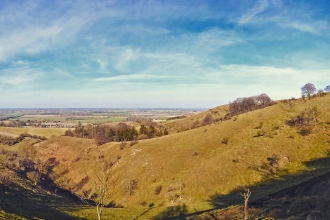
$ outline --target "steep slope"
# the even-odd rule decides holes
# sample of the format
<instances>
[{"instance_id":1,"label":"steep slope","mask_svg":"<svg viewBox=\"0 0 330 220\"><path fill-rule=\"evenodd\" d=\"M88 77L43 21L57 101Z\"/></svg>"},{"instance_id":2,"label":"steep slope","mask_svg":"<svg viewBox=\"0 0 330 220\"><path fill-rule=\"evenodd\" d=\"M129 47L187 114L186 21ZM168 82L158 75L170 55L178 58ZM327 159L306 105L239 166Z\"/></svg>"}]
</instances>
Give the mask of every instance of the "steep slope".
<instances>
[{"instance_id":1,"label":"steep slope","mask_svg":"<svg viewBox=\"0 0 330 220\"><path fill-rule=\"evenodd\" d=\"M0 180L0 219L73 219L84 219L82 218L73 216L72 209L81 209L85 208L85 205L81 203L65 197L43 188L39 186L34 185L30 180L26 179L23 175L2 167L0 171L1 180L4 175L10 176L10 181L4 184Z\"/></svg>"},{"instance_id":2,"label":"steep slope","mask_svg":"<svg viewBox=\"0 0 330 220\"><path fill-rule=\"evenodd\" d=\"M319 165L311 165L306 162L327 156L330 149L329 139L330 97L326 96L306 101L299 100L292 103L282 103L266 108L240 115L236 118L159 138L144 140L132 146L129 144L111 143L96 147L91 140L66 137L57 137L37 146L40 161L46 161L53 156L57 162L50 175L57 184L78 194L91 189L97 168L95 161L105 160L112 161L111 176L112 195L110 200L118 206L140 207L147 206L154 207L179 206L185 204L186 208L182 210L176 211L176 215L183 213L192 213L216 207L225 207L232 204L240 203L242 199L237 195L240 187L249 187L253 189L251 200L257 199L302 182L326 172L330 167L326 166L320 169ZM304 111L316 106L318 110L318 124L313 127L313 132L306 136L301 135L298 128L289 126L287 121ZM147 214L156 213L156 208Z\"/></svg>"},{"instance_id":3,"label":"steep slope","mask_svg":"<svg viewBox=\"0 0 330 220\"><path fill-rule=\"evenodd\" d=\"M211 114L213 119L217 120L224 117L228 112L229 105L222 105L224 106L219 106L200 113L194 114L182 119L170 120L167 121L160 124L164 127L166 127L170 134L176 133L189 130L199 126L202 126L203 122L203 120L207 114Z\"/></svg>"}]
</instances>

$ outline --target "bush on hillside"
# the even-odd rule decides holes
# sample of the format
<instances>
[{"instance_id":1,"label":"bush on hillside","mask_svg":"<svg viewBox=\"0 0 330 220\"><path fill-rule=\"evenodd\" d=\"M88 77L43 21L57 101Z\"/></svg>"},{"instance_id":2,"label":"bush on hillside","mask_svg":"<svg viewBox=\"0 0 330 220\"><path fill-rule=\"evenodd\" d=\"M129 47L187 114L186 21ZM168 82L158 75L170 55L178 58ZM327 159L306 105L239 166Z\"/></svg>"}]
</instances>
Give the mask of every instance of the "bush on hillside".
<instances>
[{"instance_id":1,"label":"bush on hillside","mask_svg":"<svg viewBox=\"0 0 330 220\"><path fill-rule=\"evenodd\" d=\"M159 195L162 190L162 186L160 185L156 187L155 191L155 195Z\"/></svg>"},{"instance_id":2,"label":"bush on hillside","mask_svg":"<svg viewBox=\"0 0 330 220\"><path fill-rule=\"evenodd\" d=\"M202 124L205 125L207 125L213 123L214 120L212 115L213 114L209 113L204 117Z\"/></svg>"},{"instance_id":3,"label":"bush on hillside","mask_svg":"<svg viewBox=\"0 0 330 220\"><path fill-rule=\"evenodd\" d=\"M224 137L221 142L223 143L221 144L226 144L227 146L229 139L228 137Z\"/></svg>"},{"instance_id":4,"label":"bush on hillside","mask_svg":"<svg viewBox=\"0 0 330 220\"><path fill-rule=\"evenodd\" d=\"M317 117L319 116L320 112L316 106L314 106L308 110L304 110L298 115L294 117L293 115L290 120L286 121L289 126L294 126L298 127L300 131L298 132L303 135L307 135L311 134L313 129L318 123Z\"/></svg>"}]
</instances>

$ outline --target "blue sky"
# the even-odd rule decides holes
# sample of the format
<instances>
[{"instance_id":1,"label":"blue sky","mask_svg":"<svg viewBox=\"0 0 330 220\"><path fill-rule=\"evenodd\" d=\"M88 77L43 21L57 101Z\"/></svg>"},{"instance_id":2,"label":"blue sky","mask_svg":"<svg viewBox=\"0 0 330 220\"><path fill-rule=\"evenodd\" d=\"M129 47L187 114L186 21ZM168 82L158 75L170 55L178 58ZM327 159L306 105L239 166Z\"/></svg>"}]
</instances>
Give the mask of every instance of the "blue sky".
<instances>
[{"instance_id":1,"label":"blue sky","mask_svg":"<svg viewBox=\"0 0 330 220\"><path fill-rule=\"evenodd\" d=\"M164 1L104 1L75 0L69 1L40 1L0 0L0 105L1 108L19 107L31 108L54 107L95 107L124 108L148 107L209 108L228 103L236 98L266 93L273 99L300 97L300 87L309 82L321 89L330 84L330 2L326 0L310 1L273 0L233 1L214 0Z\"/></svg>"}]
</instances>

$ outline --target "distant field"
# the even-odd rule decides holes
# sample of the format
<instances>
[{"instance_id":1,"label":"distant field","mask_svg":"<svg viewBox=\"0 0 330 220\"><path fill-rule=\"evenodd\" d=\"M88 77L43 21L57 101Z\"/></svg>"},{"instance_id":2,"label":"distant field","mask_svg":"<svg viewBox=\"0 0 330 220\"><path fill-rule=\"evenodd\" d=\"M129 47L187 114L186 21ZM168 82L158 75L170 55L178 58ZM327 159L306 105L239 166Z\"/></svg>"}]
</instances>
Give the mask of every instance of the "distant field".
<instances>
[{"instance_id":1,"label":"distant field","mask_svg":"<svg viewBox=\"0 0 330 220\"><path fill-rule=\"evenodd\" d=\"M6 136L13 137L15 138L19 136L18 134L14 134L9 132L4 132L0 131L0 135Z\"/></svg>"},{"instance_id":2,"label":"distant field","mask_svg":"<svg viewBox=\"0 0 330 220\"><path fill-rule=\"evenodd\" d=\"M56 121L65 122L65 117L56 115L25 115L18 118L18 120L23 121L29 121L27 120L34 121Z\"/></svg>"},{"instance_id":3,"label":"distant field","mask_svg":"<svg viewBox=\"0 0 330 220\"><path fill-rule=\"evenodd\" d=\"M110 116L102 115L95 115L87 116L75 117L71 117L56 115L25 115L18 118L18 120L23 121L29 121L27 120L34 121L54 122L69 123L73 123L77 124L80 120L81 123L101 123L118 122L122 122L126 120L126 116L119 116L108 115Z\"/></svg>"},{"instance_id":4,"label":"distant field","mask_svg":"<svg viewBox=\"0 0 330 220\"><path fill-rule=\"evenodd\" d=\"M49 138L53 136L59 136L64 134L65 130L68 130L65 128L23 128L5 127L0 127L0 132L3 132L7 134L8 135L18 135L26 132L26 133L34 135L43 136L44 136L47 138Z\"/></svg>"}]
</instances>

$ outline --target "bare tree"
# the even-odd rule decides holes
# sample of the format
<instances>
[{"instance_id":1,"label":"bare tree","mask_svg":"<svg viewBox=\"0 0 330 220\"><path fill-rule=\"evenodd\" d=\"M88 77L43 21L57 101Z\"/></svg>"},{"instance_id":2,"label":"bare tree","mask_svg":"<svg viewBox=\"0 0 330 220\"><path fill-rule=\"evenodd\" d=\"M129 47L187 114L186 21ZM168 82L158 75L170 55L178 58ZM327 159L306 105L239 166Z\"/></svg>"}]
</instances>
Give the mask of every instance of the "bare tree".
<instances>
[{"instance_id":1,"label":"bare tree","mask_svg":"<svg viewBox=\"0 0 330 220\"><path fill-rule=\"evenodd\" d=\"M267 94L263 93L254 97L256 104L261 105L261 106L265 105L269 103L271 103L272 100L271 99Z\"/></svg>"},{"instance_id":2,"label":"bare tree","mask_svg":"<svg viewBox=\"0 0 330 220\"><path fill-rule=\"evenodd\" d=\"M316 89L315 85L311 83L309 83L305 84L302 88L301 86L301 94L304 95L308 96L309 100L311 96L312 95L316 93Z\"/></svg>"},{"instance_id":3,"label":"bare tree","mask_svg":"<svg viewBox=\"0 0 330 220\"><path fill-rule=\"evenodd\" d=\"M98 169L93 173L95 174L92 189L89 193L85 191L83 197L82 195L81 200L89 205L93 205L97 208L96 209L98 220L100 220L102 215L103 208L106 206L106 202L110 195L111 195L110 188L111 190L110 183L110 176L111 178L110 172L111 168L113 165L113 163L105 161L104 159L99 159L96 163L95 167Z\"/></svg>"},{"instance_id":4,"label":"bare tree","mask_svg":"<svg viewBox=\"0 0 330 220\"><path fill-rule=\"evenodd\" d=\"M244 199L244 208L243 219L246 220L248 219L248 201L251 194L251 193L250 189L246 188L244 188L244 192L241 192L240 194Z\"/></svg>"}]
</instances>

